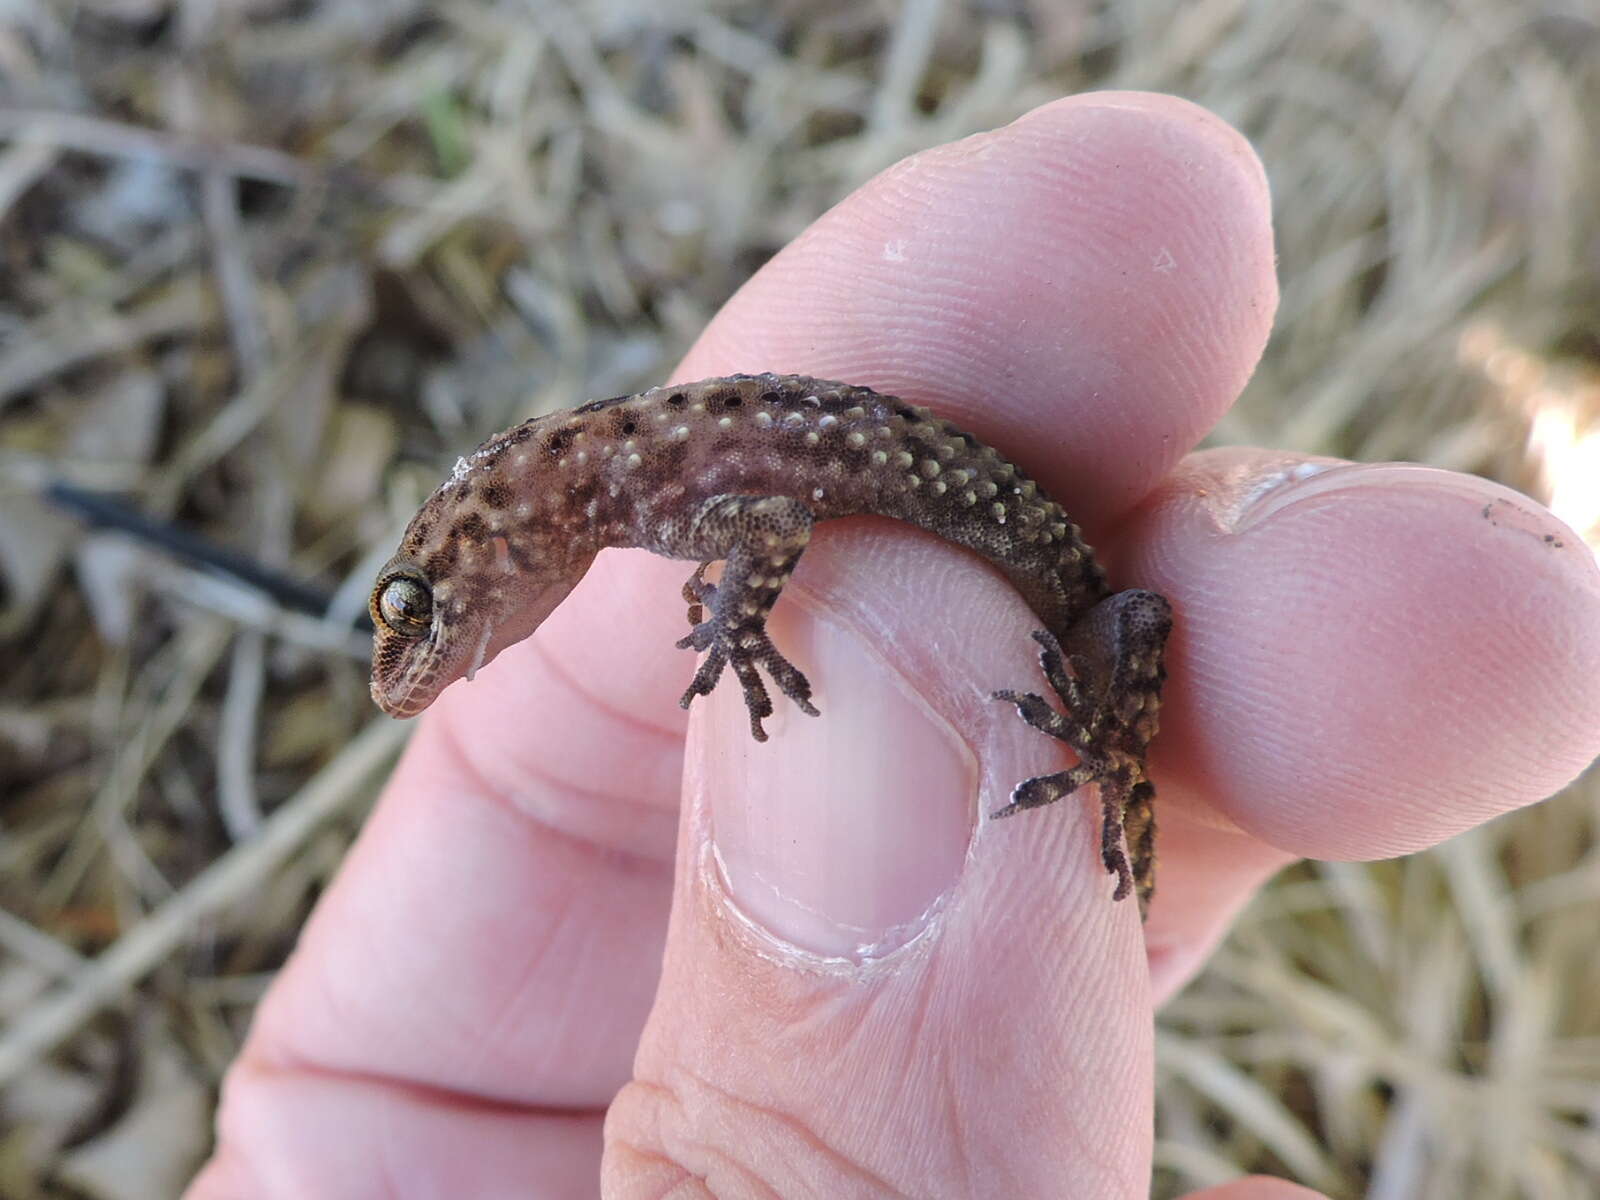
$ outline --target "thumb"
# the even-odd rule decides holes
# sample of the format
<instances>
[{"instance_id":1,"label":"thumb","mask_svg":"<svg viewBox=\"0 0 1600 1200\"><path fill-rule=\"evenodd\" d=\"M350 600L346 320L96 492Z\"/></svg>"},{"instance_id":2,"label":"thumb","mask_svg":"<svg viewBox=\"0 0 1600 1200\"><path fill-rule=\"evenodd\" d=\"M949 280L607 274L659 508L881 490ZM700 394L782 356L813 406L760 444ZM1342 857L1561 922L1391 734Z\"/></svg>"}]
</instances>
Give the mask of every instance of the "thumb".
<instances>
[{"instance_id":1,"label":"thumb","mask_svg":"<svg viewBox=\"0 0 1600 1200\"><path fill-rule=\"evenodd\" d=\"M661 985L628 1084L608 1113L605 1194L659 1196L692 1179L716 1194L845 1195L1146 1195L1149 1183L1152 1070L1148 976L1135 905L1111 902L1114 883L1099 866L1096 819L1074 800L998 822L987 818L1022 777L1064 767L1064 755L988 695L995 687L1041 687L1027 632L1036 622L1008 586L974 560L903 526L865 521L832 523L819 533L774 615L773 639L812 680L820 721L781 706L765 746L750 741L737 684L724 681L691 720L676 886Z\"/></svg>"}]
</instances>

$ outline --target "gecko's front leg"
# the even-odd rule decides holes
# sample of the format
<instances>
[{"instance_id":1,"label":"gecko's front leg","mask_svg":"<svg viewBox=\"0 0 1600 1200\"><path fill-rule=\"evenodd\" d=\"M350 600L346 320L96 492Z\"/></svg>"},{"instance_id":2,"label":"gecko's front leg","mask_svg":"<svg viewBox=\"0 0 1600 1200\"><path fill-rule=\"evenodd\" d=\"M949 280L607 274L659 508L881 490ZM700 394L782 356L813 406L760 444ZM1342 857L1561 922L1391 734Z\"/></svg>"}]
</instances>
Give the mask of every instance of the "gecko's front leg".
<instances>
[{"instance_id":1,"label":"gecko's front leg","mask_svg":"<svg viewBox=\"0 0 1600 1200\"><path fill-rule=\"evenodd\" d=\"M766 629L766 619L809 540L813 517L807 506L789 497L722 495L705 500L688 518L662 526L655 548L674 557L703 560L683 589L694 628L677 646L707 653L679 704L686 709L695 696L710 693L729 664L741 683L755 740L767 740L760 721L773 713L772 702L756 668L763 668L779 689L807 715L820 715L810 701L810 683L773 645ZM720 581L714 586L703 579L705 568L718 558L725 562Z\"/></svg>"},{"instance_id":2,"label":"gecko's front leg","mask_svg":"<svg viewBox=\"0 0 1600 1200\"><path fill-rule=\"evenodd\" d=\"M1163 596L1133 588L1102 600L1067 631L1064 645L1045 630L1033 634L1041 648L1040 665L1066 711L1058 711L1037 694L1001 691L994 697L1015 705L1026 723L1073 747L1080 763L1070 770L1025 780L1015 788L1010 803L993 814L998 817L1054 802L1090 782L1097 783L1102 807L1101 858L1108 872L1118 877L1115 899L1137 891L1142 912L1147 906L1154 887L1154 788L1146 776L1146 750L1157 729L1165 644L1172 626L1171 609Z\"/></svg>"}]
</instances>

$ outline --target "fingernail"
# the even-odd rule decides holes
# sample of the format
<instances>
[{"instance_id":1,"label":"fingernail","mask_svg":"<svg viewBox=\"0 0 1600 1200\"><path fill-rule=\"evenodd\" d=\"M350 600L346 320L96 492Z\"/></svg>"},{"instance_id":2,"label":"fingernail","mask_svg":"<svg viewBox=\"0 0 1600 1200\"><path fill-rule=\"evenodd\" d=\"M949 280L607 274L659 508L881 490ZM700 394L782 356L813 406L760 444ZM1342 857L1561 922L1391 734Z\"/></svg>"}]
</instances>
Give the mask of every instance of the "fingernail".
<instances>
[{"instance_id":1,"label":"fingernail","mask_svg":"<svg viewBox=\"0 0 1600 1200\"><path fill-rule=\"evenodd\" d=\"M731 676L715 690L691 735L691 802L705 805L713 868L728 899L749 922L782 943L816 955L862 961L899 949L925 930L959 877L974 829L979 770L975 758L958 734L921 700L905 678L855 631L810 613L798 619L774 620L773 640L811 680L820 717L807 717L776 692L765 744L750 739L740 690Z\"/></svg>"},{"instance_id":2,"label":"fingernail","mask_svg":"<svg viewBox=\"0 0 1600 1200\"><path fill-rule=\"evenodd\" d=\"M1548 541L1560 539L1550 531L1558 527L1546 510L1507 488L1502 495L1486 501L1483 480L1438 468L1408 463L1354 463L1333 459L1288 459L1278 469L1264 469L1256 463L1247 468L1255 473L1250 486L1235 489L1232 499L1235 508L1225 519L1234 532L1243 532L1306 504L1334 498L1344 492L1367 503L1385 493L1393 497L1420 494L1435 502L1440 495L1452 495L1491 523L1529 533Z\"/></svg>"}]
</instances>

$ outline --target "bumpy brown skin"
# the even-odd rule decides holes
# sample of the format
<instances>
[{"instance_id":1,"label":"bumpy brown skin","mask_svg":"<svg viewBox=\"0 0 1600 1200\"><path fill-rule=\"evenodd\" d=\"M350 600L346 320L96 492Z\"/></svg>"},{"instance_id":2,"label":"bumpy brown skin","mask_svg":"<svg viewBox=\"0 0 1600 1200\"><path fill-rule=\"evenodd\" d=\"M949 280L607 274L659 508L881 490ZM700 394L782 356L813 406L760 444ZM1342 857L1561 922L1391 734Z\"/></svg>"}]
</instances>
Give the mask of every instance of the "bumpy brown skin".
<instances>
[{"instance_id":1,"label":"bumpy brown skin","mask_svg":"<svg viewBox=\"0 0 1600 1200\"><path fill-rule=\"evenodd\" d=\"M1073 747L1081 762L1069 771L1023 781L998 816L1049 803L1090 782L1098 783L1103 809L1102 860L1118 880L1116 899L1138 890L1142 912L1153 889L1153 788L1145 774L1146 747L1156 730L1170 610L1164 598L1143 590L1111 593L1095 557L1063 509L998 452L930 412L865 388L799 376L737 375L604 400L527 421L492 438L470 456L422 507L379 576L370 602L376 631L371 694L385 711L401 718L419 713L448 685L533 631L581 577L601 547L637 547L701 563L684 587L692 630L678 645L707 653L681 704L710 691L730 663L741 684L757 741L772 704L757 667L805 712L815 715L808 682L767 639L766 620L818 520L872 513L910 522L980 554L1006 575L1047 628L1035 634L1046 677L1066 708L1060 713L1035 694L1001 691L1029 724ZM719 584L705 582L704 569L718 559L726 563Z\"/></svg>"}]
</instances>

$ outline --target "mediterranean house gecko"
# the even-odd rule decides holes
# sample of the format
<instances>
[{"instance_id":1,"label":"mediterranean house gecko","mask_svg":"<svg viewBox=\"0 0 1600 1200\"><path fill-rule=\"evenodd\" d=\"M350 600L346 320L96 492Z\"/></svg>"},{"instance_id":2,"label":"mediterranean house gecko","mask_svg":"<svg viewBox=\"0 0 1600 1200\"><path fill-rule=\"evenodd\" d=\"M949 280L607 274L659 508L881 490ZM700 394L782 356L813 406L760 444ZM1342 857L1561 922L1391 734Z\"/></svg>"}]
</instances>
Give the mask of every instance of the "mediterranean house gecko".
<instances>
[{"instance_id":1,"label":"mediterranean house gecko","mask_svg":"<svg viewBox=\"0 0 1600 1200\"><path fill-rule=\"evenodd\" d=\"M1066 512L997 451L927 410L865 388L805 376L733 375L603 400L526 421L489 439L457 468L410 522L396 554L380 571L369 602L375 633L371 691L380 708L398 718L418 714L446 687L533 632L577 583L600 548L637 547L699 563L682 590L692 631L676 645L705 654L680 703L710 692L729 665L740 682L756 741L774 708L758 668L806 714L817 716L807 678L770 642L765 623L819 520L874 513L906 521L982 555L1013 584L1046 628L1035 633L1042 669L1065 711L1028 692L996 691L1029 725L1071 746L1080 760L1072 769L1024 780L994 817L1050 803L1091 782L1098 785L1103 817L1100 853L1119 900L1137 890L1143 912L1153 888L1155 827L1145 750L1157 727L1170 608L1164 597L1139 589L1111 593L1102 570ZM725 562L717 584L704 579L708 566Z\"/></svg>"}]
</instances>

